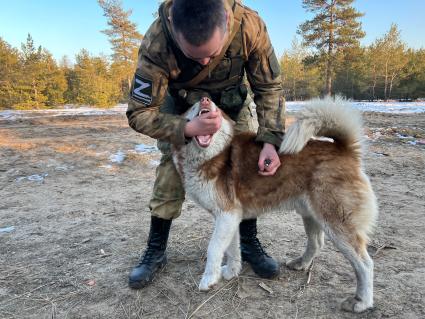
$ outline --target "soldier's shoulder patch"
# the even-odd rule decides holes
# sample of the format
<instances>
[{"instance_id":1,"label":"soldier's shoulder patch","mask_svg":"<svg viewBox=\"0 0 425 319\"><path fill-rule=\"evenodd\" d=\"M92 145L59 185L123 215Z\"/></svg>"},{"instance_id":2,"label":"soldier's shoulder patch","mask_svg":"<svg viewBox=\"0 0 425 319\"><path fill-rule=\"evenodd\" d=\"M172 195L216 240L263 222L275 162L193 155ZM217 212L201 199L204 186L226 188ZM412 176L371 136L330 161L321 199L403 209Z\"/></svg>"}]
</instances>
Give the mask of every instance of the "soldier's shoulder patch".
<instances>
[{"instance_id":1,"label":"soldier's shoulder patch","mask_svg":"<svg viewBox=\"0 0 425 319\"><path fill-rule=\"evenodd\" d=\"M131 98L139 102L149 105L152 103L152 80L143 77L136 73L131 91Z\"/></svg>"}]
</instances>

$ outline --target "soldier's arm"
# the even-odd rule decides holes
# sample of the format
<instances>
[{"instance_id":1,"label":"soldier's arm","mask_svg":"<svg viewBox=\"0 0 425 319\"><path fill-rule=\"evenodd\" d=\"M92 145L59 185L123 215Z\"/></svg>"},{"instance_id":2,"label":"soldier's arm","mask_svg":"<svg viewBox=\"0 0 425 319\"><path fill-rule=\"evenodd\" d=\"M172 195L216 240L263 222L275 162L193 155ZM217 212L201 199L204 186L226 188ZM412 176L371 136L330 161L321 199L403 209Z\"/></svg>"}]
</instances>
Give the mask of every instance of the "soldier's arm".
<instances>
[{"instance_id":1,"label":"soldier's arm","mask_svg":"<svg viewBox=\"0 0 425 319\"><path fill-rule=\"evenodd\" d=\"M278 147L280 146L283 136L285 121L285 107L280 72L280 66L273 49L264 23L255 12L248 9L244 17L245 28L244 37L246 54L248 58L246 66L247 76L252 90L254 94L254 101L257 107L257 112L259 127L257 134L257 140L263 142L273 144Z\"/></svg>"},{"instance_id":2,"label":"soldier's arm","mask_svg":"<svg viewBox=\"0 0 425 319\"><path fill-rule=\"evenodd\" d=\"M128 119L129 126L136 131L156 139L161 139L176 145L182 145L185 141L184 130L187 120L181 116L174 115L159 112L159 108L164 102L168 85L169 73L170 73L166 59L168 53L163 51L167 49L162 45L163 41L159 38L158 26L154 24L147 33L143 40L139 51L138 64L133 80L128 107L126 114Z\"/></svg>"}]
</instances>

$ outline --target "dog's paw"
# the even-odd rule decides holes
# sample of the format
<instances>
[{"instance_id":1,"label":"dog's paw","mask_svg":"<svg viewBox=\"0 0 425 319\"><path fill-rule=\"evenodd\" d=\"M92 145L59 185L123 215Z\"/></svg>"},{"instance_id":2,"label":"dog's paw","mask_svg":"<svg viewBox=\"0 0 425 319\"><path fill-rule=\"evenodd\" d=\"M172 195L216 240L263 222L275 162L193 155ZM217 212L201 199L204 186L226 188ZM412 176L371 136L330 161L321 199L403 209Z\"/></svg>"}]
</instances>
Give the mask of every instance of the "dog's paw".
<instances>
[{"instance_id":1,"label":"dog's paw","mask_svg":"<svg viewBox=\"0 0 425 319\"><path fill-rule=\"evenodd\" d=\"M373 303L372 302L368 303L363 301L356 296L357 297L349 297L343 301L341 305L341 309L348 312L360 313L367 310L368 309L373 307Z\"/></svg>"},{"instance_id":2,"label":"dog's paw","mask_svg":"<svg viewBox=\"0 0 425 319\"><path fill-rule=\"evenodd\" d=\"M296 270L306 270L310 266L311 262L305 262L302 256L297 258L296 258L286 263L286 266L291 269Z\"/></svg>"},{"instance_id":3,"label":"dog's paw","mask_svg":"<svg viewBox=\"0 0 425 319\"><path fill-rule=\"evenodd\" d=\"M208 274L204 274L200 282L199 286L199 290L202 291L208 291L210 290L219 282L220 276Z\"/></svg>"},{"instance_id":4,"label":"dog's paw","mask_svg":"<svg viewBox=\"0 0 425 319\"><path fill-rule=\"evenodd\" d=\"M239 267L235 265L223 265L221 269L221 273L224 279L229 280L230 280L235 277L237 277L240 271L241 267L239 264Z\"/></svg>"}]
</instances>

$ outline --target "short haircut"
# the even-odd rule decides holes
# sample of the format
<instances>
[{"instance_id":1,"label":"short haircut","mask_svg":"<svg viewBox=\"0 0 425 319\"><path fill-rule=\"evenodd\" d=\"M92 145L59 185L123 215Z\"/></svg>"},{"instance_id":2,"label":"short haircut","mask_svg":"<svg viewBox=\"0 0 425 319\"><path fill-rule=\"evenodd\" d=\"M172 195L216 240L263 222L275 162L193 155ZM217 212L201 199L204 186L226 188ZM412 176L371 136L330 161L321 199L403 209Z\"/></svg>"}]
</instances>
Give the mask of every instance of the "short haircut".
<instances>
[{"instance_id":1,"label":"short haircut","mask_svg":"<svg viewBox=\"0 0 425 319\"><path fill-rule=\"evenodd\" d=\"M218 26L223 32L226 30L226 14L223 0L174 0L172 7L172 22L174 30L182 34L186 41L193 45L199 46L207 42L212 36Z\"/></svg>"}]
</instances>

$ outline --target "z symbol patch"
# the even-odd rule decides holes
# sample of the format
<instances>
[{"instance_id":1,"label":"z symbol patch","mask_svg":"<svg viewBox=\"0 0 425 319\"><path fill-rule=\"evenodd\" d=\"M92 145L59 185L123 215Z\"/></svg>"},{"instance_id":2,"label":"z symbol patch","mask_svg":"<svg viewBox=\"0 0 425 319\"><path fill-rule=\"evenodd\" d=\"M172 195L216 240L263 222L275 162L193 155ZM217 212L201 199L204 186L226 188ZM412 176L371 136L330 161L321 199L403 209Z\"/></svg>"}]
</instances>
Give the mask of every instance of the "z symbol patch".
<instances>
[{"instance_id":1,"label":"z symbol patch","mask_svg":"<svg viewBox=\"0 0 425 319\"><path fill-rule=\"evenodd\" d=\"M150 105L152 101L152 81L143 78L137 74L135 76L133 87L131 93L131 97L135 100L139 102L143 103L147 105Z\"/></svg>"}]
</instances>

